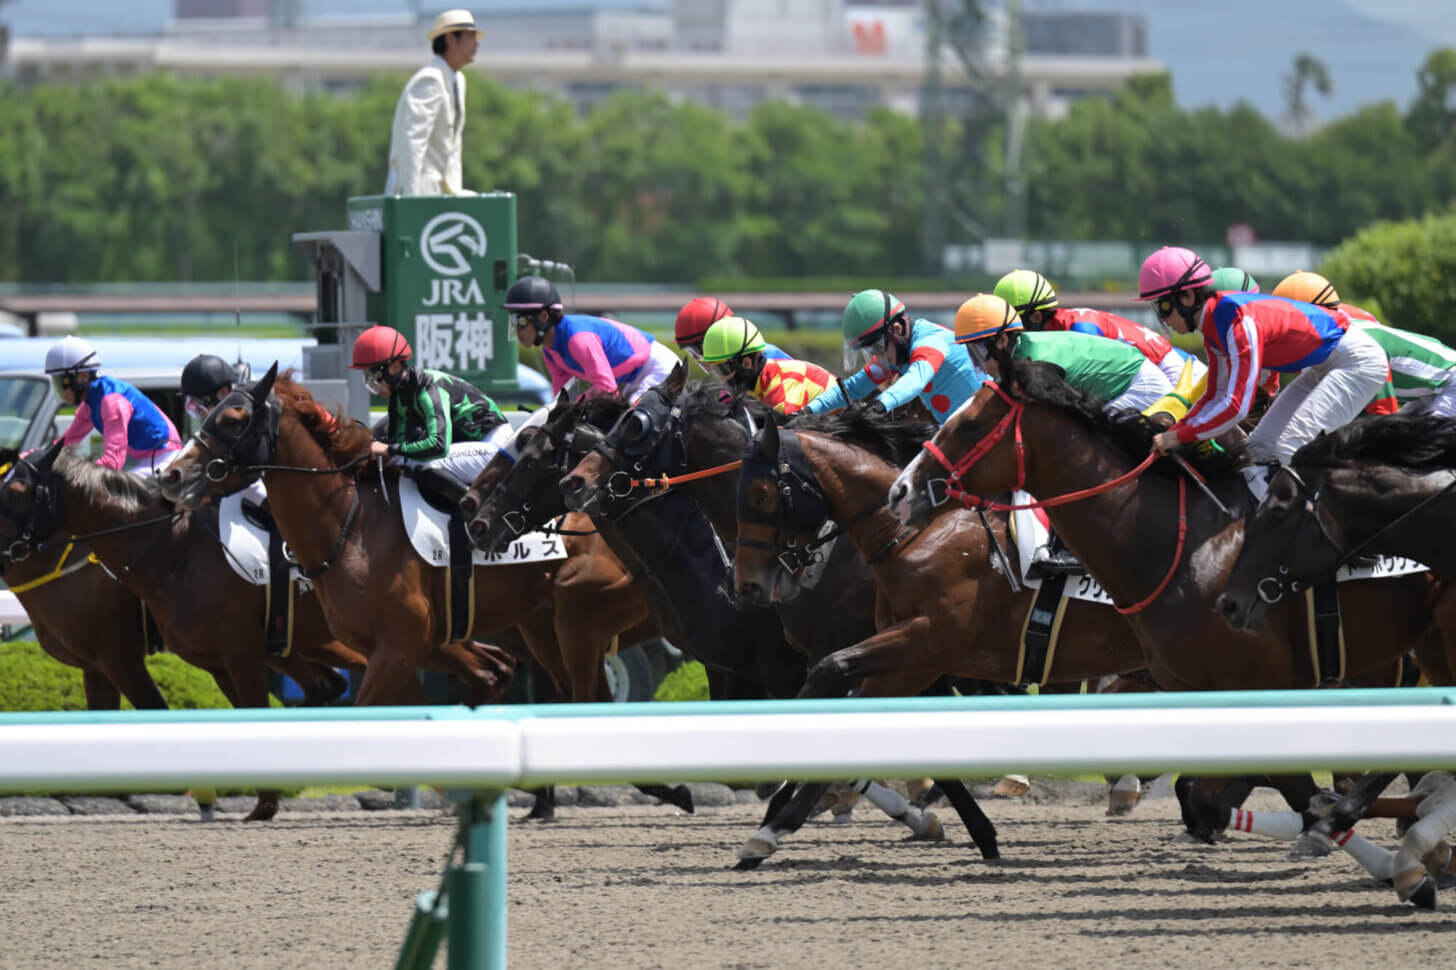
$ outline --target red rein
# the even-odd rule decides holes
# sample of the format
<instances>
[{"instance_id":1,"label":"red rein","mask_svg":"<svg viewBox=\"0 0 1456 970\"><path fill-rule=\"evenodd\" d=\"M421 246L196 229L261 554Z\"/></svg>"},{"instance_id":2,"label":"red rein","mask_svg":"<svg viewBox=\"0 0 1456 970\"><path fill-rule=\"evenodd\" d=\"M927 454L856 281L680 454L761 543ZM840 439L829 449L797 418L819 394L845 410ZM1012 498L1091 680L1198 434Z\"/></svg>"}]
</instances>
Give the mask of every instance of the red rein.
<instances>
[{"instance_id":1,"label":"red rein","mask_svg":"<svg viewBox=\"0 0 1456 970\"><path fill-rule=\"evenodd\" d=\"M1025 481L1025 455L1020 420L1025 408L1024 402L1012 398L993 382L987 383L1008 406L1008 414L958 462L952 463L940 448L931 441L924 442L923 448L948 472L946 496L959 502L965 507L1007 511L1025 510L1059 506L1086 499L1112 490L1141 475L1160 456L1155 452L1150 453L1145 460L1131 471L1115 479L1093 487L1051 498L1018 505L988 501L961 488L961 476L995 447L1009 430L1013 431L1017 466L1016 490L1022 489ZM1176 550L1170 568L1156 589L1146 598L1128 607L1113 607L1122 615L1140 612L1158 597L1169 585L1182 558L1187 534L1187 484L1185 479L1179 478L1179 520Z\"/></svg>"}]
</instances>

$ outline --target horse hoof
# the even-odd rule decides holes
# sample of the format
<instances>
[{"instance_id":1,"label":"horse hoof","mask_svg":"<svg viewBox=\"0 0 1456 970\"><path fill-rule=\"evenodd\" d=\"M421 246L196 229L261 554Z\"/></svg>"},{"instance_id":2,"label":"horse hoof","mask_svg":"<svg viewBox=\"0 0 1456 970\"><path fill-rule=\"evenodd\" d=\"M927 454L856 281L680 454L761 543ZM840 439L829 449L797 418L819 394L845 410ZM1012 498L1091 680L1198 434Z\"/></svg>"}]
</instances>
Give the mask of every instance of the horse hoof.
<instances>
[{"instance_id":1,"label":"horse hoof","mask_svg":"<svg viewBox=\"0 0 1456 970\"><path fill-rule=\"evenodd\" d=\"M853 813L852 808L841 812L834 812L831 816L831 824L838 825L844 825L852 823L853 819Z\"/></svg>"},{"instance_id":2,"label":"horse hoof","mask_svg":"<svg viewBox=\"0 0 1456 970\"><path fill-rule=\"evenodd\" d=\"M758 869L764 860L764 857L747 857L740 859L733 867L733 871L752 871Z\"/></svg>"},{"instance_id":3,"label":"horse hoof","mask_svg":"<svg viewBox=\"0 0 1456 970\"><path fill-rule=\"evenodd\" d=\"M1420 880L1409 892L1404 899L1419 909L1435 910L1437 902L1437 890L1435 882L1428 876L1423 876Z\"/></svg>"},{"instance_id":4,"label":"horse hoof","mask_svg":"<svg viewBox=\"0 0 1456 970\"><path fill-rule=\"evenodd\" d=\"M1140 791L1112 789L1109 793L1109 798L1106 813L1107 817L1120 817L1129 815L1140 801L1142 796Z\"/></svg>"},{"instance_id":5,"label":"horse hoof","mask_svg":"<svg viewBox=\"0 0 1456 970\"><path fill-rule=\"evenodd\" d=\"M1022 775L1013 774L1003 776L992 789L991 793L994 797L1009 798L1018 798L1024 796L1030 790L1030 782L1028 778Z\"/></svg>"},{"instance_id":6,"label":"horse hoof","mask_svg":"<svg viewBox=\"0 0 1456 970\"><path fill-rule=\"evenodd\" d=\"M918 828L912 828L912 841L945 841L943 825L935 813L927 811L923 815L922 822Z\"/></svg>"},{"instance_id":7,"label":"horse hoof","mask_svg":"<svg viewBox=\"0 0 1456 970\"><path fill-rule=\"evenodd\" d=\"M215 804L199 805L200 819L201 822L208 823L216 821L216 808Z\"/></svg>"},{"instance_id":8,"label":"horse hoof","mask_svg":"<svg viewBox=\"0 0 1456 970\"><path fill-rule=\"evenodd\" d=\"M1330 837L1321 832L1312 829L1301 834L1292 845L1288 857L1292 860L1310 860L1322 858L1332 853L1337 848Z\"/></svg>"},{"instance_id":9,"label":"horse hoof","mask_svg":"<svg viewBox=\"0 0 1456 970\"><path fill-rule=\"evenodd\" d=\"M749 839L739 851L739 869L743 870L755 868L764 860L776 852L776 843L755 835Z\"/></svg>"},{"instance_id":10,"label":"horse hoof","mask_svg":"<svg viewBox=\"0 0 1456 970\"><path fill-rule=\"evenodd\" d=\"M681 784L672 789L671 803L688 814L695 814L695 808L692 794L687 785Z\"/></svg>"},{"instance_id":11,"label":"horse hoof","mask_svg":"<svg viewBox=\"0 0 1456 970\"><path fill-rule=\"evenodd\" d=\"M1213 844L1212 838L1197 835L1185 829L1170 841L1172 845L1209 845Z\"/></svg>"}]
</instances>

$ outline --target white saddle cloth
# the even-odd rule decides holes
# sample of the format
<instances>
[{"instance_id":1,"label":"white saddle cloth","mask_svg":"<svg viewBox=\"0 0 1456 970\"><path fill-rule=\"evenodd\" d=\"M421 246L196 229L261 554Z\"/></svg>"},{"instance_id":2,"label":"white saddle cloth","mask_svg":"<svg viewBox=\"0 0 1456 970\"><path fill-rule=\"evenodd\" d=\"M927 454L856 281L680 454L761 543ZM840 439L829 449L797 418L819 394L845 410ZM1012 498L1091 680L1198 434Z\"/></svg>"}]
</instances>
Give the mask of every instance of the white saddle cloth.
<instances>
[{"instance_id":1,"label":"white saddle cloth","mask_svg":"<svg viewBox=\"0 0 1456 970\"><path fill-rule=\"evenodd\" d=\"M447 514L426 503L413 479L401 478L399 482L400 503L404 526L416 553L429 565L444 568L450 563ZM473 564L478 565L514 564L553 561L567 558L564 544L558 535L532 532L518 537L501 553L487 554L478 549L473 550Z\"/></svg>"},{"instance_id":2,"label":"white saddle cloth","mask_svg":"<svg viewBox=\"0 0 1456 970\"><path fill-rule=\"evenodd\" d=\"M1049 540L1049 531L1036 510L1020 510L1012 513L1012 529L1016 548L1015 555L1023 586L1034 589L1040 587L1042 580L1025 578L1035 550ZM1342 567L1337 575L1337 582L1408 575L1427 571L1427 567L1412 560L1396 557L1381 557L1374 565L1360 568ZM1064 597L1110 605L1114 604L1112 599L1090 575L1083 573L1071 576L1065 587ZM1035 500L1023 490L1013 493L1012 504L1024 504Z\"/></svg>"},{"instance_id":3,"label":"white saddle cloth","mask_svg":"<svg viewBox=\"0 0 1456 970\"><path fill-rule=\"evenodd\" d=\"M224 550L224 556L235 573L253 585L265 586L270 582L269 533L257 525L243 513L242 504L245 497L256 503L266 496L259 486L225 496L219 503L219 534ZM302 591L312 587L295 566L291 571L294 581Z\"/></svg>"}]
</instances>

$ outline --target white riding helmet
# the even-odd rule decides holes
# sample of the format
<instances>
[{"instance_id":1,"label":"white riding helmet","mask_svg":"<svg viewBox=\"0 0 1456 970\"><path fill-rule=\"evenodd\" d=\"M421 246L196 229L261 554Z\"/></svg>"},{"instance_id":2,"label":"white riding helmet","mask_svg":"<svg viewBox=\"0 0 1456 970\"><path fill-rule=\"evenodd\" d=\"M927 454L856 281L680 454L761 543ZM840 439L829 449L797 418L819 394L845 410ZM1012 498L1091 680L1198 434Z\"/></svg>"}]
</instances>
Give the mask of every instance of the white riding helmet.
<instances>
[{"instance_id":1,"label":"white riding helmet","mask_svg":"<svg viewBox=\"0 0 1456 970\"><path fill-rule=\"evenodd\" d=\"M92 346L80 337L68 336L49 348L46 354L44 366L45 373L53 375L62 373L97 370L101 365L99 356Z\"/></svg>"}]
</instances>

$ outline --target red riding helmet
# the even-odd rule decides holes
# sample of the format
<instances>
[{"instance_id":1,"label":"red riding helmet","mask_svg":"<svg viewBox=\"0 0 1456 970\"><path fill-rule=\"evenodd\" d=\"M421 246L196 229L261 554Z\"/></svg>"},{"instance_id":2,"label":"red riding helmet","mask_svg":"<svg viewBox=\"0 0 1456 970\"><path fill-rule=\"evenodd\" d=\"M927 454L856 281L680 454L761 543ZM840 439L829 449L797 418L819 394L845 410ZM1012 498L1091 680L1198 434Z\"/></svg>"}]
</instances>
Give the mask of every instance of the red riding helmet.
<instances>
[{"instance_id":1,"label":"red riding helmet","mask_svg":"<svg viewBox=\"0 0 1456 970\"><path fill-rule=\"evenodd\" d=\"M675 341L680 346L700 343L713 323L723 318L733 316L733 310L720 300L710 297L697 297L687 303L678 313L675 324Z\"/></svg>"},{"instance_id":2,"label":"red riding helmet","mask_svg":"<svg viewBox=\"0 0 1456 970\"><path fill-rule=\"evenodd\" d=\"M366 330L357 338L353 348L351 369L366 369L398 359L405 359L412 356L412 350L402 333L390 327L377 325Z\"/></svg>"}]
</instances>

